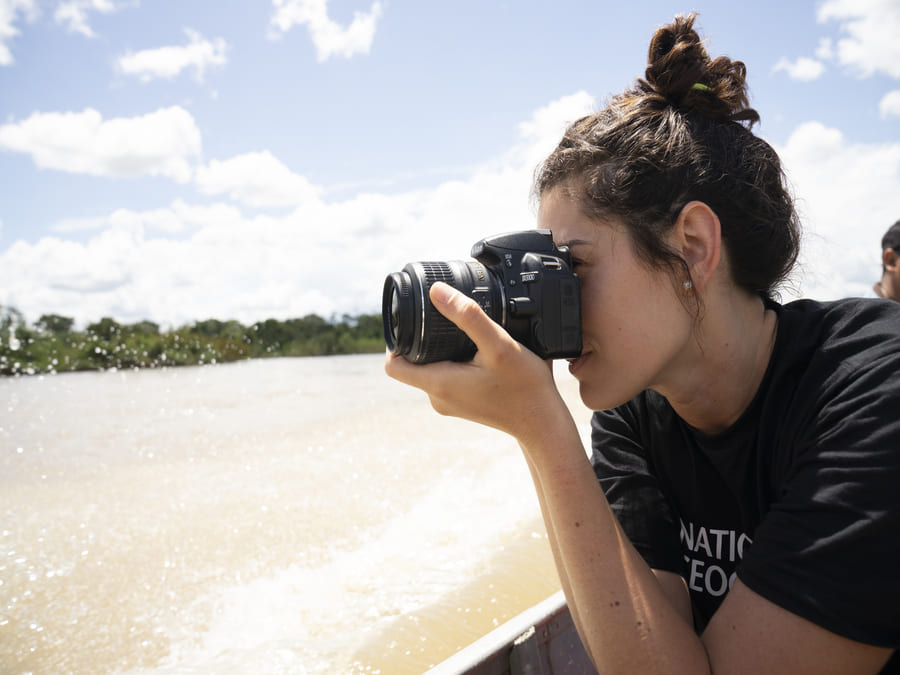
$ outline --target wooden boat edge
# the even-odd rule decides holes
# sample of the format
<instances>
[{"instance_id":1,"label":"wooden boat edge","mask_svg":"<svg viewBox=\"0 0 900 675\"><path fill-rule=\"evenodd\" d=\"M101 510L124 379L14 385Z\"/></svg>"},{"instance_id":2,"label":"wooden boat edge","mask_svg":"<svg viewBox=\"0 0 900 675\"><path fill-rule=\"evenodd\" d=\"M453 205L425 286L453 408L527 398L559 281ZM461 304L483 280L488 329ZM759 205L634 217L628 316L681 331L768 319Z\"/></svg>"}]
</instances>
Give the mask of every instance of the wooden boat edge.
<instances>
[{"instance_id":1,"label":"wooden boat edge","mask_svg":"<svg viewBox=\"0 0 900 675\"><path fill-rule=\"evenodd\" d=\"M558 591L543 601L524 611L429 670L425 675L517 675L528 673L543 675L571 675L596 673L577 634L562 591Z\"/></svg>"}]
</instances>

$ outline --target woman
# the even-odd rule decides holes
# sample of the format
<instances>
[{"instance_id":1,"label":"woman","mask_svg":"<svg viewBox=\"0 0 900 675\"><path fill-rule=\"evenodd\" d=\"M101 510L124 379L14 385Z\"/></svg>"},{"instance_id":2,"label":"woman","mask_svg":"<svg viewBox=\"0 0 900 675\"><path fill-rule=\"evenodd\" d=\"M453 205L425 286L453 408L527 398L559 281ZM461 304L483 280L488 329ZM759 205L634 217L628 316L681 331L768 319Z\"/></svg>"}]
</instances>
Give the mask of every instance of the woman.
<instances>
[{"instance_id":1,"label":"woman","mask_svg":"<svg viewBox=\"0 0 900 675\"><path fill-rule=\"evenodd\" d=\"M900 307L880 300L777 304L772 296L797 259L798 223L775 151L748 130L759 117L747 104L744 64L724 58L709 59L693 26L693 14L658 30L651 43L645 77L599 112L575 122L537 174L538 226L552 230L555 243L570 246L582 289L583 354L569 363L584 402L593 410L593 454L589 461L547 365L509 336L470 300L447 285L434 283L429 296L436 307L473 339L479 349L472 362L417 365L389 355L387 374L426 391L438 413L463 417L506 431L518 440L531 471L566 598L587 651L601 673L900 673L894 651L900 644Z\"/></svg>"}]
</instances>

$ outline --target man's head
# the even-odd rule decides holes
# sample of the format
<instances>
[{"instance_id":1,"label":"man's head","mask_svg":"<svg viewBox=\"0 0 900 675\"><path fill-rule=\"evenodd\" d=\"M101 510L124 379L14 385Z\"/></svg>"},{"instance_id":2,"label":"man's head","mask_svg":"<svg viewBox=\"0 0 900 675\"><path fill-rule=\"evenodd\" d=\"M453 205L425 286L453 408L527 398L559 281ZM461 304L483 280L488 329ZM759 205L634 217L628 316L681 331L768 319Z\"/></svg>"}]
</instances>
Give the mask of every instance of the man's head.
<instances>
[{"instance_id":1,"label":"man's head","mask_svg":"<svg viewBox=\"0 0 900 675\"><path fill-rule=\"evenodd\" d=\"M875 293L880 296L900 302L900 219L887 230L882 239L882 279L874 285Z\"/></svg>"}]
</instances>

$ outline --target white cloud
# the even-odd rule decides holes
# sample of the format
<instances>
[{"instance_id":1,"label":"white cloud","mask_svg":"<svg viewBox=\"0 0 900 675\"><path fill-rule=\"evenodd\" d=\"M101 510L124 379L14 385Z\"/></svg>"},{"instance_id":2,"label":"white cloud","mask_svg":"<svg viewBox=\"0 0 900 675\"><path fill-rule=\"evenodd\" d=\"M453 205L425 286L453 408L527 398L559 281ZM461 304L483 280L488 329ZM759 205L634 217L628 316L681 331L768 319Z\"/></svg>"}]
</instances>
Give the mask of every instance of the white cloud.
<instances>
[{"instance_id":1,"label":"white cloud","mask_svg":"<svg viewBox=\"0 0 900 675\"><path fill-rule=\"evenodd\" d=\"M97 37L89 24L88 17L88 12L111 13L117 9L114 3L110 0L61 0L53 16L57 23L64 24L68 31L78 33L90 38Z\"/></svg>"},{"instance_id":2,"label":"white cloud","mask_svg":"<svg viewBox=\"0 0 900 675\"><path fill-rule=\"evenodd\" d=\"M137 76L144 82L157 78L172 79L188 68L194 68L198 80L202 81L206 67L225 64L227 44L221 37L209 42L199 32L189 29L184 29L190 43L183 46L166 46L127 53L118 59L117 64L120 71L127 75Z\"/></svg>"},{"instance_id":3,"label":"white cloud","mask_svg":"<svg viewBox=\"0 0 900 675\"><path fill-rule=\"evenodd\" d=\"M38 10L36 0L0 0L0 66L10 66L14 61L12 54L7 44L20 33L15 24L20 13L27 20L32 20L36 17Z\"/></svg>"},{"instance_id":4,"label":"white cloud","mask_svg":"<svg viewBox=\"0 0 900 675\"><path fill-rule=\"evenodd\" d=\"M780 59L773 68L773 72L785 71L791 79L801 81L812 81L818 78L825 72L825 65L820 61L806 57L800 57L794 61L784 58Z\"/></svg>"},{"instance_id":5,"label":"white cloud","mask_svg":"<svg viewBox=\"0 0 900 675\"><path fill-rule=\"evenodd\" d=\"M817 122L808 122L798 127L779 151L798 198L798 209L803 220L806 234L801 257L800 295L825 299L854 295L871 295L871 287L880 274L879 243L885 229L895 221L900 210L900 143L849 143L840 131Z\"/></svg>"},{"instance_id":6,"label":"white cloud","mask_svg":"<svg viewBox=\"0 0 900 675\"><path fill-rule=\"evenodd\" d=\"M275 11L270 22L274 30L271 36L276 37L288 31L295 25L306 26L315 47L318 61L323 62L335 55L349 58L357 54L366 54L370 51L374 38L377 23L382 13L382 6L380 2L374 2L368 12L355 12L353 20L347 28L342 27L328 16L328 0L272 0Z\"/></svg>"},{"instance_id":7,"label":"white cloud","mask_svg":"<svg viewBox=\"0 0 900 675\"><path fill-rule=\"evenodd\" d=\"M835 52L839 62L858 71L864 77L879 72L900 79L900 41L896 38L900 32L900 4L895 0L827 0L818 10L818 21L838 20L841 24L841 30L849 36L836 41Z\"/></svg>"},{"instance_id":8,"label":"white cloud","mask_svg":"<svg viewBox=\"0 0 900 675\"><path fill-rule=\"evenodd\" d=\"M49 230L59 234L126 227L127 228L140 227L146 230L171 234L216 224L223 225L233 225L240 222L243 217L240 211L234 206L222 203L216 203L209 205L191 205L177 198L169 207L142 211L120 208L105 216L90 218L65 219L52 225Z\"/></svg>"},{"instance_id":9,"label":"white cloud","mask_svg":"<svg viewBox=\"0 0 900 675\"><path fill-rule=\"evenodd\" d=\"M20 241L14 243L5 255L13 270L20 272L28 265L41 265L43 277L40 284L33 285L29 290L32 297L44 302L52 298L63 298L60 309L65 308L65 302L77 298L79 318L88 319L83 313L98 309L100 313L89 320L98 319L106 311L96 301L100 297L130 284L134 279L133 269L139 258L139 247L144 235L138 229L107 229L85 245L48 236L31 246ZM15 281L11 281L12 289L18 285Z\"/></svg>"},{"instance_id":10,"label":"white cloud","mask_svg":"<svg viewBox=\"0 0 900 675\"><path fill-rule=\"evenodd\" d=\"M173 106L143 116L104 120L97 110L87 109L80 113L35 113L25 120L0 126L0 148L30 155L37 166L75 173L110 176L161 175L186 183L191 177L190 159L200 154L201 136L192 116L181 107Z\"/></svg>"},{"instance_id":11,"label":"white cloud","mask_svg":"<svg viewBox=\"0 0 900 675\"><path fill-rule=\"evenodd\" d=\"M29 322L47 312L74 317L81 325L107 315L122 321L154 320L162 325L179 325L203 318L238 319L247 324L270 317L284 319L314 313L327 317L334 314L379 312L384 277L414 259L467 259L473 243L489 234L535 226L529 196L534 165L557 144L565 123L585 113L592 101L583 93L546 106L520 126L520 142L498 161L474 171L468 179L449 181L430 189L396 194L360 194L346 201L328 203L314 196L292 202L297 207L285 214L248 216L229 204L190 205L177 201L167 207L145 211L118 210L100 218L58 223L55 235L30 244L19 240L0 253L0 303L27 310ZM254 153L206 167L208 184L246 201L286 199L292 191L265 197L255 196L245 181L255 162L285 179L284 187L299 178L267 153ZM66 241L63 234L74 229L97 230L85 243ZM301 192L309 184L300 180Z\"/></svg>"},{"instance_id":12,"label":"white cloud","mask_svg":"<svg viewBox=\"0 0 900 675\"><path fill-rule=\"evenodd\" d=\"M884 96L880 102L879 107L879 111L882 118L895 117L900 117L900 90L893 90Z\"/></svg>"},{"instance_id":13,"label":"white cloud","mask_svg":"<svg viewBox=\"0 0 900 675\"><path fill-rule=\"evenodd\" d=\"M521 140L517 147L522 150L528 150L530 154L522 159L526 164L535 166L549 154L559 142L567 126L578 119L593 112L595 104L594 98L582 90L574 94L563 97L535 111L530 119L519 124L518 128Z\"/></svg>"},{"instance_id":14,"label":"white cloud","mask_svg":"<svg viewBox=\"0 0 900 675\"><path fill-rule=\"evenodd\" d=\"M294 173L268 151L243 154L224 161L213 160L205 167L199 167L196 172L195 181L198 188L205 194L216 195L227 193L231 198L255 207L282 207L295 206L317 200L319 191L304 177Z\"/></svg>"}]
</instances>

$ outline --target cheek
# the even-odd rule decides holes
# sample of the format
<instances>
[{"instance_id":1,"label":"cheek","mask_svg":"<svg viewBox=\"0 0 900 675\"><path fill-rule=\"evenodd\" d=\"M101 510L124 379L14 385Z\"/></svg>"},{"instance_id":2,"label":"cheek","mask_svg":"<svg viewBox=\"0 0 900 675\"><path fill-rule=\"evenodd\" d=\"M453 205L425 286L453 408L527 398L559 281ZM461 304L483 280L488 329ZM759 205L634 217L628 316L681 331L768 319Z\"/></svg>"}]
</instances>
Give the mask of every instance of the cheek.
<instances>
[{"instance_id":1,"label":"cheek","mask_svg":"<svg viewBox=\"0 0 900 675\"><path fill-rule=\"evenodd\" d=\"M667 342L675 339L682 331L685 315L684 309L668 288L645 276L633 275L591 280L582 287L582 316L585 339L591 343L593 349L631 362L633 367L642 368L641 361L652 358L658 348L664 348Z\"/></svg>"},{"instance_id":2,"label":"cheek","mask_svg":"<svg viewBox=\"0 0 900 675\"><path fill-rule=\"evenodd\" d=\"M594 335L597 331L598 327L603 323L600 317L603 310L603 305L599 300L596 295L588 285L582 285L581 290L581 306L582 332L587 335Z\"/></svg>"},{"instance_id":3,"label":"cheek","mask_svg":"<svg viewBox=\"0 0 900 675\"><path fill-rule=\"evenodd\" d=\"M610 337L615 334L623 332L624 328L630 320L635 309L633 299L629 297L629 290L619 288L616 278L612 275L602 277L595 275L584 282L581 287L581 306L584 330L595 337L603 334Z\"/></svg>"},{"instance_id":4,"label":"cheek","mask_svg":"<svg viewBox=\"0 0 900 675\"><path fill-rule=\"evenodd\" d=\"M609 324L610 308L612 297L608 292L608 286L597 282L596 276L583 281L581 288L581 307L583 327L583 332L592 339L596 339L603 330Z\"/></svg>"}]
</instances>

